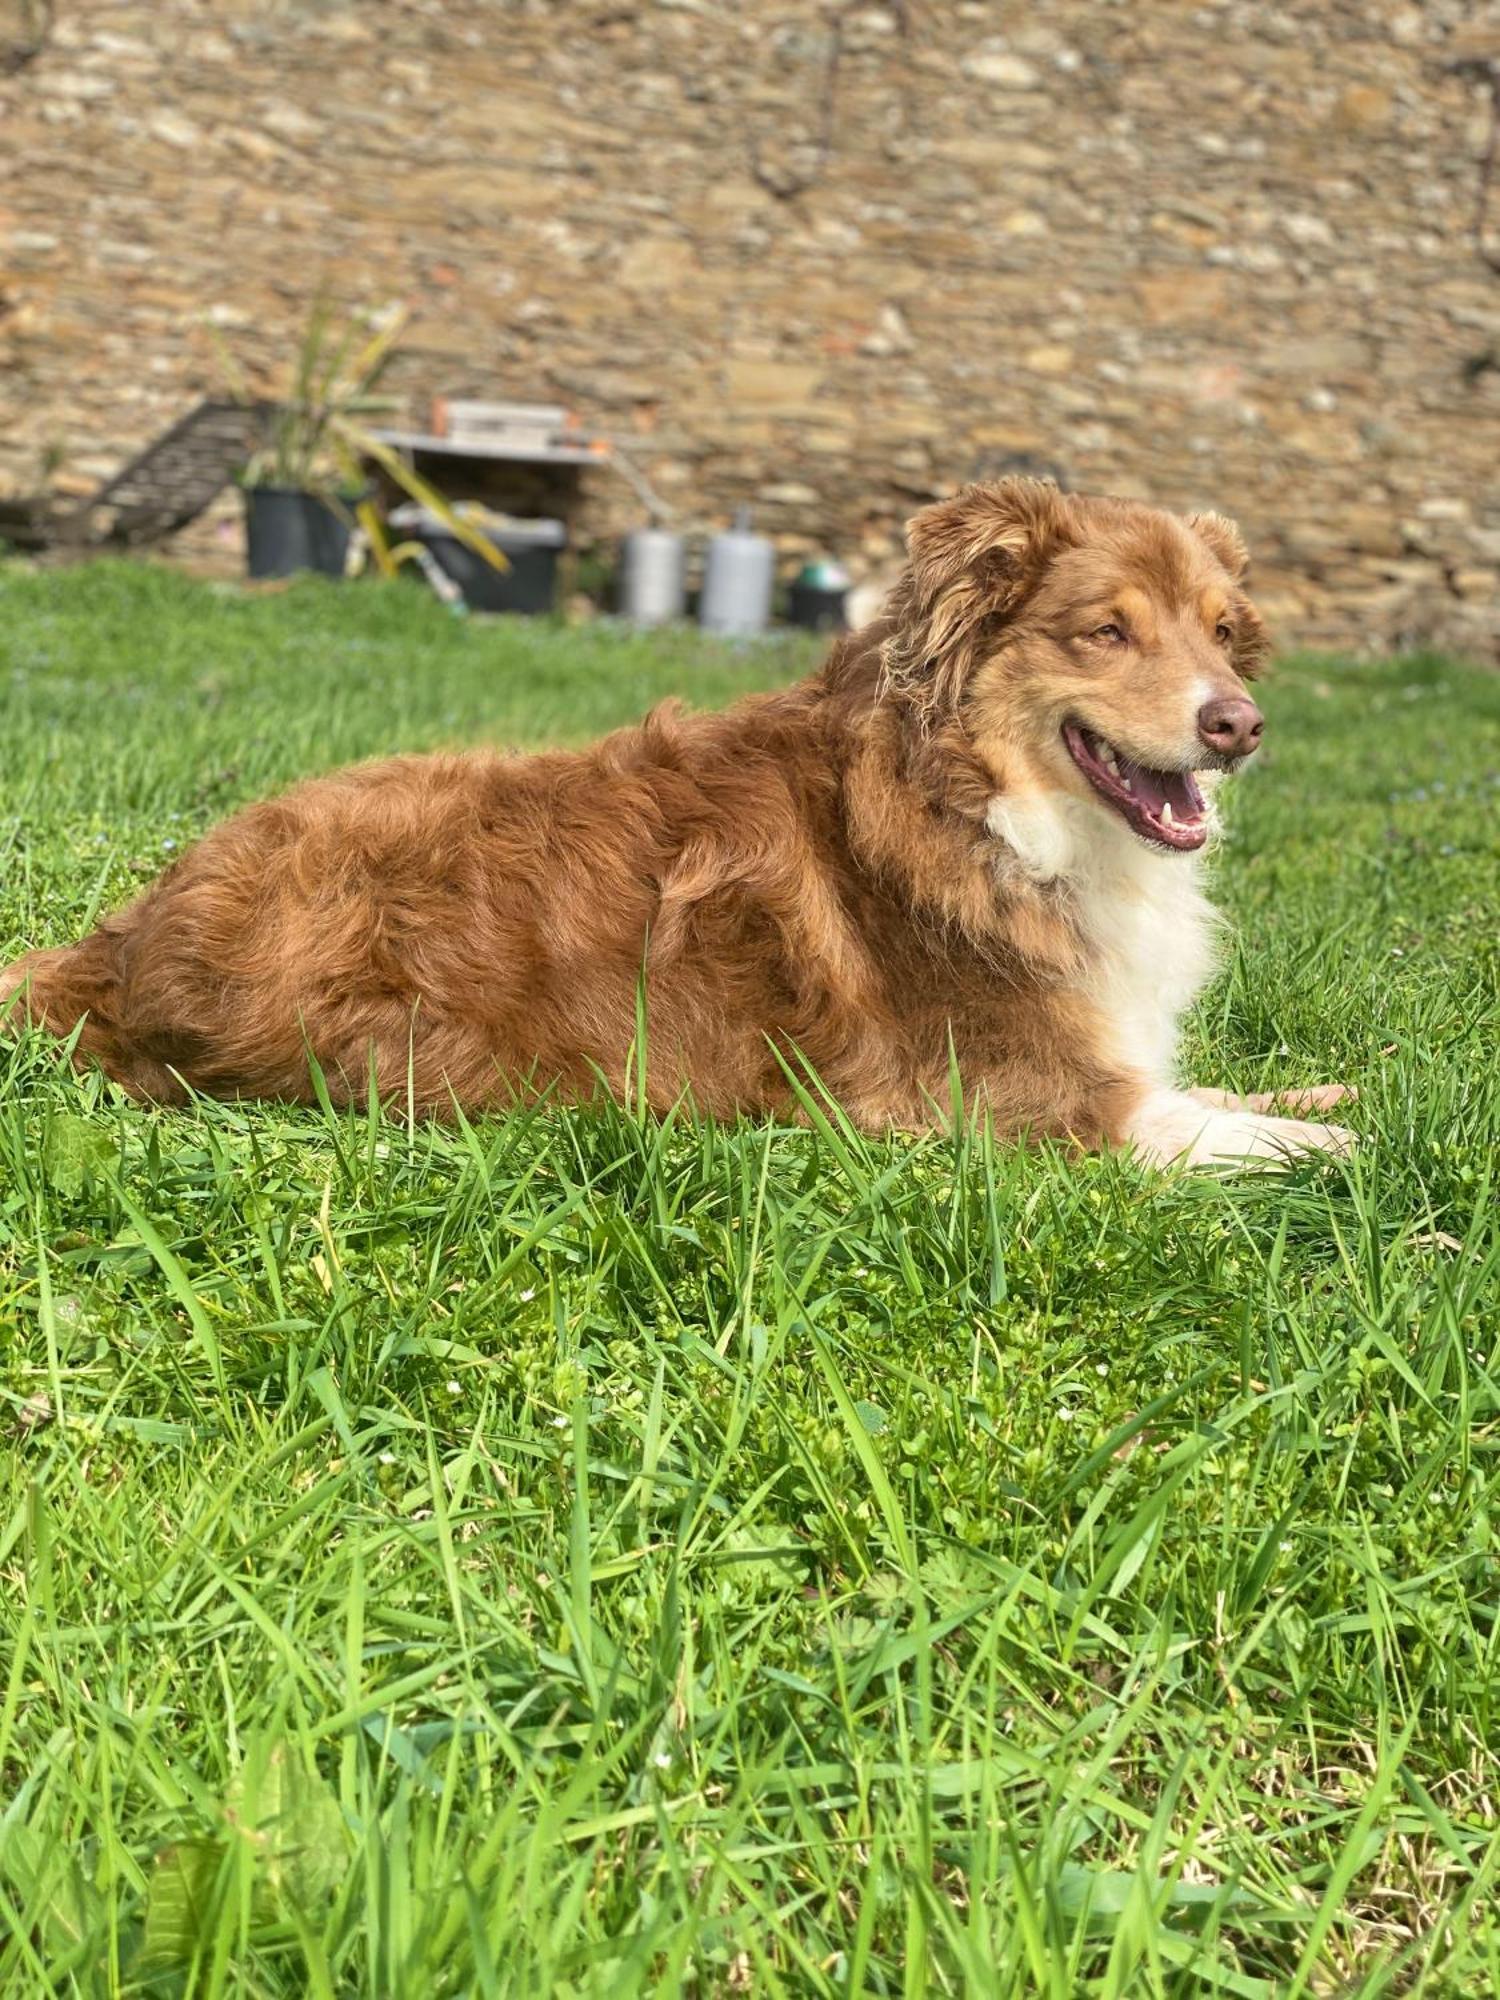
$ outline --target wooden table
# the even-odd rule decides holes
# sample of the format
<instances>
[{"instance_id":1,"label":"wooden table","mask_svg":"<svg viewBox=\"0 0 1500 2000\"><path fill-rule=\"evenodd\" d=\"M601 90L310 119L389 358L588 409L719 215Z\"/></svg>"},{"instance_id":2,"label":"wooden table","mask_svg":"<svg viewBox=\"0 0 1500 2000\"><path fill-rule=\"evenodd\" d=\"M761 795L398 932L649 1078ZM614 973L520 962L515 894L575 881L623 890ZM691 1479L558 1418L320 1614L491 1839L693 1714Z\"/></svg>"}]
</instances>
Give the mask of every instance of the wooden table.
<instances>
[{"instance_id":1,"label":"wooden table","mask_svg":"<svg viewBox=\"0 0 1500 2000\"><path fill-rule=\"evenodd\" d=\"M584 438L575 444L509 445L495 440L469 444L429 433L381 428L372 433L382 443L400 454L448 500L473 500L520 518L548 517L562 520L567 536L566 552L571 550L581 495L581 468L609 464L612 454L608 440Z\"/></svg>"}]
</instances>

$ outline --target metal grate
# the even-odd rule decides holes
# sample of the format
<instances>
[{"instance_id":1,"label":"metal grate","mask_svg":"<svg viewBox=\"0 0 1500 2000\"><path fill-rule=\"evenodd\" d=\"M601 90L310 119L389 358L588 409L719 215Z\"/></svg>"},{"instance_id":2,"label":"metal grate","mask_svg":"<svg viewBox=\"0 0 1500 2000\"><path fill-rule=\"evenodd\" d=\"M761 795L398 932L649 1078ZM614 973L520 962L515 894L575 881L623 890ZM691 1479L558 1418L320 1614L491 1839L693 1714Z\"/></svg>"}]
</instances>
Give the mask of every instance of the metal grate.
<instances>
[{"instance_id":1,"label":"metal grate","mask_svg":"<svg viewBox=\"0 0 1500 2000\"><path fill-rule=\"evenodd\" d=\"M34 495L0 501L0 540L30 551L106 545L146 546L166 538L202 513L264 442L271 404L204 400L76 508L59 509L51 495Z\"/></svg>"},{"instance_id":2,"label":"metal grate","mask_svg":"<svg viewBox=\"0 0 1500 2000\"><path fill-rule=\"evenodd\" d=\"M192 521L215 499L263 441L267 406L209 400L202 402L111 479L78 512L84 518L109 508L114 517L107 527L87 537L137 546L158 542Z\"/></svg>"}]
</instances>

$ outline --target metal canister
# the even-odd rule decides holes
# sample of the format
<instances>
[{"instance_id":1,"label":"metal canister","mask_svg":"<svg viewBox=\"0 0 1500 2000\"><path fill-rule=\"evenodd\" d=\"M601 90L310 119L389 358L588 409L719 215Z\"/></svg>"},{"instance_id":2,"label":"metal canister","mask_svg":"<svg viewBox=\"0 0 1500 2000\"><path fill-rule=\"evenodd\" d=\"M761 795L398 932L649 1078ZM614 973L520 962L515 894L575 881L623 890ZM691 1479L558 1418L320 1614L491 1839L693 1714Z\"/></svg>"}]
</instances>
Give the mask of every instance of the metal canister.
<instances>
[{"instance_id":1,"label":"metal canister","mask_svg":"<svg viewBox=\"0 0 1500 2000\"><path fill-rule=\"evenodd\" d=\"M684 608L684 545L682 537L668 530L648 528L635 531L625 536L622 549L620 612L628 621L640 626L655 626L681 618Z\"/></svg>"},{"instance_id":2,"label":"metal canister","mask_svg":"<svg viewBox=\"0 0 1500 2000\"><path fill-rule=\"evenodd\" d=\"M775 550L770 540L751 532L749 509L740 509L733 529L713 537L708 544L699 615L703 629L731 636L749 636L763 631L769 622L775 576Z\"/></svg>"}]
</instances>

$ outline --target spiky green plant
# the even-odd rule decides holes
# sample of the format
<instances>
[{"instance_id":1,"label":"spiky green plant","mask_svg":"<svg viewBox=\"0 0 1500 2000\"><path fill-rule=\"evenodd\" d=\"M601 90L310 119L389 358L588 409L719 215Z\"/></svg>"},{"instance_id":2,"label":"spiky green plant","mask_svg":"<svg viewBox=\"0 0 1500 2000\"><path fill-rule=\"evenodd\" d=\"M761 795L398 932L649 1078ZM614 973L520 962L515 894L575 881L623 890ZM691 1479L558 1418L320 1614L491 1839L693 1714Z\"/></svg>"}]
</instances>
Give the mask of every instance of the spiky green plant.
<instances>
[{"instance_id":1,"label":"spiky green plant","mask_svg":"<svg viewBox=\"0 0 1500 2000\"><path fill-rule=\"evenodd\" d=\"M352 312L340 326L326 292L320 292L312 306L286 383L270 393L267 442L248 459L240 479L245 487L274 486L319 495L336 509L348 507L363 528L378 566L388 575L417 551L414 543L390 543L377 506L365 495L372 462L407 496L430 511L448 532L500 571L508 567L505 557L466 513L455 507L378 434L379 421L396 413L400 400L382 392L379 386L410 323L410 313L400 305ZM230 392L244 402L263 402L218 329L208 328Z\"/></svg>"}]
</instances>

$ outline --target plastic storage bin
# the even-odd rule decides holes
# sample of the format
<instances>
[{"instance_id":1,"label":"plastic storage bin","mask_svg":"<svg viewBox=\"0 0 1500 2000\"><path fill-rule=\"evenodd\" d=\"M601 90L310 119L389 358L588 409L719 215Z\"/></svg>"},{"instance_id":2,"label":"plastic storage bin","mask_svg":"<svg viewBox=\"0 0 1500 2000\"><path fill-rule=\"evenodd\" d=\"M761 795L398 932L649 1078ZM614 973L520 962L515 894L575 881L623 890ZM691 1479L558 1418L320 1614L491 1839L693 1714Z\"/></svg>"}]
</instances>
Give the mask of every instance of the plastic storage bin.
<instances>
[{"instance_id":1,"label":"plastic storage bin","mask_svg":"<svg viewBox=\"0 0 1500 2000\"><path fill-rule=\"evenodd\" d=\"M473 611L545 616L555 608L558 556L567 539L563 523L553 519L516 520L471 507L455 509L466 522L478 527L507 560L508 567L501 572L452 534L438 518L419 506L403 506L391 512L390 525L402 535L423 543Z\"/></svg>"}]
</instances>

